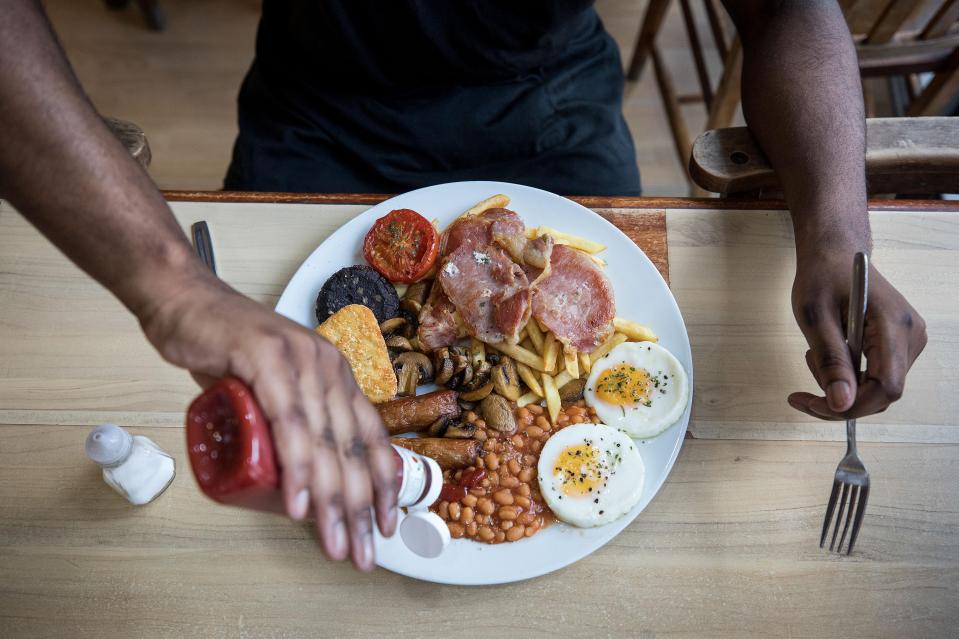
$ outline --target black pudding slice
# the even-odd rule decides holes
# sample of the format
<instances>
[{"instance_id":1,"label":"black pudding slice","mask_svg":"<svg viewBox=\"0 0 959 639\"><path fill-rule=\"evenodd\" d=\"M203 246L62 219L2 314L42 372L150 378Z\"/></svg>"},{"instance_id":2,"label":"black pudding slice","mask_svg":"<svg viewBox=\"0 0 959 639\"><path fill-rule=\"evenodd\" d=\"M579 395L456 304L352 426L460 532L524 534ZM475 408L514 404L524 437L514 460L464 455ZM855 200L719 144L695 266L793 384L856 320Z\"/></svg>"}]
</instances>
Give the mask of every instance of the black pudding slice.
<instances>
[{"instance_id":1,"label":"black pudding slice","mask_svg":"<svg viewBox=\"0 0 959 639\"><path fill-rule=\"evenodd\" d=\"M386 320L397 316L399 312L399 298L393 285L371 267L363 265L355 265L338 270L323 285L318 295L316 305L317 322L322 323L333 313L350 304L360 304L372 310L378 322L382 323Z\"/></svg>"}]
</instances>

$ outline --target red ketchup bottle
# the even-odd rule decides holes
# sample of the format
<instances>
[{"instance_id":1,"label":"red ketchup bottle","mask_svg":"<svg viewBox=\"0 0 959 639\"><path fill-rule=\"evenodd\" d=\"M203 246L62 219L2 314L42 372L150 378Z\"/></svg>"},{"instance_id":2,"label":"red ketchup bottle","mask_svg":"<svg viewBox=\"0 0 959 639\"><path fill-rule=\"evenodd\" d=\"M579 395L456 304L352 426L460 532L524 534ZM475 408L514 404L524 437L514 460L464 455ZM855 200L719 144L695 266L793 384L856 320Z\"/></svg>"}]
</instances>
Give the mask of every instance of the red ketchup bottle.
<instances>
[{"instance_id":1,"label":"red ketchup bottle","mask_svg":"<svg viewBox=\"0 0 959 639\"><path fill-rule=\"evenodd\" d=\"M275 454L271 429L251 391L244 383L234 378L225 378L210 387L194 400L188 409L186 421L187 450L192 469L202 491L213 500L223 504L276 513L286 513L281 488L281 469ZM442 471L436 461L401 447L393 446L399 507L407 509L406 517L401 517L400 532L402 540L411 551L423 557L437 557L450 540L448 526L427 508L438 499L443 485Z\"/></svg>"}]
</instances>

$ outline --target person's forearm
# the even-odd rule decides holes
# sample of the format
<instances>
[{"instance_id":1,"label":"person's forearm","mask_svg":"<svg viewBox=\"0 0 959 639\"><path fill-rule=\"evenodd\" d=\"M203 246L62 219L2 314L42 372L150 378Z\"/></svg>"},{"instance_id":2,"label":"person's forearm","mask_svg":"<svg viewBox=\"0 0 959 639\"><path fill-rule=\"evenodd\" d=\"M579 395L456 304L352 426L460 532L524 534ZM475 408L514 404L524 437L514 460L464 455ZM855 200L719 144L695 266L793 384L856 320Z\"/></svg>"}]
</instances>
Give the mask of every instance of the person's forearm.
<instances>
[{"instance_id":1,"label":"person's forearm","mask_svg":"<svg viewBox=\"0 0 959 639\"><path fill-rule=\"evenodd\" d=\"M0 196L8 200L32 223L77 264L113 292L129 308L140 315L151 294L162 296L164 283L198 270L187 240L155 185L104 125L77 82L38 2L23 0L0 0L0 148Z\"/></svg>"},{"instance_id":2,"label":"person's forearm","mask_svg":"<svg viewBox=\"0 0 959 639\"><path fill-rule=\"evenodd\" d=\"M838 245L849 250L869 250L869 226L866 208L864 107L855 49L838 3L826 0L785 0L781 2L726 2L740 30L744 53L742 85L743 110L748 125L779 176L793 217L798 253L810 255Z\"/></svg>"}]
</instances>

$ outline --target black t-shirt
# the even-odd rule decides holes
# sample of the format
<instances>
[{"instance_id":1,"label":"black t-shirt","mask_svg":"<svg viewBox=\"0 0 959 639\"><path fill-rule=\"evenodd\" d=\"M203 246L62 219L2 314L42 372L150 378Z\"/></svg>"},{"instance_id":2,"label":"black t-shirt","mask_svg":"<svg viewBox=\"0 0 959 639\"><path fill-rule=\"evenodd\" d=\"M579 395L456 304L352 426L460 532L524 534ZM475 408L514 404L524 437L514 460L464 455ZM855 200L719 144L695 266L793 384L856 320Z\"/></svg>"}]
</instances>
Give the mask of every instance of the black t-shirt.
<instances>
[{"instance_id":1,"label":"black t-shirt","mask_svg":"<svg viewBox=\"0 0 959 639\"><path fill-rule=\"evenodd\" d=\"M485 83L507 81L555 63L568 53L568 43L592 28L597 18L589 0L263 0L263 15L257 41L257 57L269 72L307 85L348 88L363 91L404 91L420 87Z\"/></svg>"},{"instance_id":2,"label":"black t-shirt","mask_svg":"<svg viewBox=\"0 0 959 639\"><path fill-rule=\"evenodd\" d=\"M227 188L244 190L398 192L440 182L485 179L519 182L563 193L629 195L640 193L631 137L621 114L623 79L617 45L605 31L589 0L264 0L255 61L239 94L239 133L226 183Z\"/></svg>"}]
</instances>

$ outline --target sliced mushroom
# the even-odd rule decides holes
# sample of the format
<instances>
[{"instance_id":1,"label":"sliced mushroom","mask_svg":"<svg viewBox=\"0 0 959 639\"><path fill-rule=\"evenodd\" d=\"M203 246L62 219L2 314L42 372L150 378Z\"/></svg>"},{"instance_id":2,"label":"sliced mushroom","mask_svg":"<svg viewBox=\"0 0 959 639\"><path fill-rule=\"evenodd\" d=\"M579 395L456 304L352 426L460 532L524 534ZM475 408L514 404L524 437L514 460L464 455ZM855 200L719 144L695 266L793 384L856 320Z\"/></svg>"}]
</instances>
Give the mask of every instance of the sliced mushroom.
<instances>
[{"instance_id":1,"label":"sliced mushroom","mask_svg":"<svg viewBox=\"0 0 959 639\"><path fill-rule=\"evenodd\" d=\"M465 366L459 369L450 380L447 385L448 388L459 391L467 388L470 382L473 378L473 371L472 366L468 361Z\"/></svg>"},{"instance_id":2,"label":"sliced mushroom","mask_svg":"<svg viewBox=\"0 0 959 639\"><path fill-rule=\"evenodd\" d=\"M408 301L415 302L420 305L425 303L429 295L431 287L431 282L428 280L410 284L403 296L403 301Z\"/></svg>"},{"instance_id":3,"label":"sliced mushroom","mask_svg":"<svg viewBox=\"0 0 959 639\"><path fill-rule=\"evenodd\" d=\"M401 331L407 324L407 319L403 317L396 317L389 319L380 324L380 329L384 337L389 337Z\"/></svg>"},{"instance_id":4,"label":"sliced mushroom","mask_svg":"<svg viewBox=\"0 0 959 639\"><path fill-rule=\"evenodd\" d=\"M431 437L443 437L447 433L448 429L456 425L456 418L449 416L442 416L429 426L428 432Z\"/></svg>"},{"instance_id":5,"label":"sliced mushroom","mask_svg":"<svg viewBox=\"0 0 959 639\"><path fill-rule=\"evenodd\" d=\"M401 309L402 309L415 315L418 316L422 308L422 304L418 301L409 299L406 299L401 302Z\"/></svg>"},{"instance_id":6,"label":"sliced mushroom","mask_svg":"<svg viewBox=\"0 0 959 639\"><path fill-rule=\"evenodd\" d=\"M511 432L515 431L516 427L512 406L503 396L496 394L490 394L480 403L480 411L488 427L503 432Z\"/></svg>"},{"instance_id":7,"label":"sliced mushroom","mask_svg":"<svg viewBox=\"0 0 959 639\"><path fill-rule=\"evenodd\" d=\"M406 352L397 356L394 362L394 368L397 372L398 386L398 396L415 396L417 385L428 382L433 376L433 367L428 357L419 352Z\"/></svg>"},{"instance_id":8,"label":"sliced mushroom","mask_svg":"<svg viewBox=\"0 0 959 639\"><path fill-rule=\"evenodd\" d=\"M386 345L390 348L399 351L407 352L413 350L412 344L411 344L409 339L399 335L393 335L386 340Z\"/></svg>"},{"instance_id":9,"label":"sliced mushroom","mask_svg":"<svg viewBox=\"0 0 959 639\"><path fill-rule=\"evenodd\" d=\"M577 379L569 382L559 389L558 388L560 397L563 402L574 402L583 398L583 391L586 383L585 379Z\"/></svg>"},{"instance_id":10,"label":"sliced mushroom","mask_svg":"<svg viewBox=\"0 0 959 639\"><path fill-rule=\"evenodd\" d=\"M454 390L459 390L465 388L473 380L474 372L470 359L469 354L463 349L456 347L449 348L454 371L452 376L447 384L447 387Z\"/></svg>"},{"instance_id":11,"label":"sliced mushroom","mask_svg":"<svg viewBox=\"0 0 959 639\"><path fill-rule=\"evenodd\" d=\"M461 384L458 388L462 393L470 393L479 389L491 382L491 366L484 360L477 366L471 362L471 366L473 371L472 378L469 382ZM485 393L475 399L480 400L489 393Z\"/></svg>"},{"instance_id":12,"label":"sliced mushroom","mask_svg":"<svg viewBox=\"0 0 959 639\"><path fill-rule=\"evenodd\" d=\"M412 338L416 335L419 324L419 311L414 311L401 307L398 316L406 320L406 325L398 332L405 337Z\"/></svg>"},{"instance_id":13,"label":"sliced mushroom","mask_svg":"<svg viewBox=\"0 0 959 639\"><path fill-rule=\"evenodd\" d=\"M462 399L462 395L460 395L458 399L458 404L463 411L470 411L476 409L476 402L472 401L466 401Z\"/></svg>"},{"instance_id":14,"label":"sliced mushroom","mask_svg":"<svg viewBox=\"0 0 959 639\"><path fill-rule=\"evenodd\" d=\"M462 423L460 424L454 424L449 426L446 430L443 436L449 438L453 438L468 439L473 437L477 427L471 423Z\"/></svg>"},{"instance_id":15,"label":"sliced mushroom","mask_svg":"<svg viewBox=\"0 0 959 639\"><path fill-rule=\"evenodd\" d=\"M481 400L485 398L493 391L494 383L490 380L485 384L480 386L474 390L465 391L460 393L459 398L468 402L473 402Z\"/></svg>"},{"instance_id":16,"label":"sliced mushroom","mask_svg":"<svg viewBox=\"0 0 959 639\"><path fill-rule=\"evenodd\" d=\"M433 361L435 372L435 382L439 385L443 385L447 384L455 372L454 365L449 349L444 347L434 351Z\"/></svg>"},{"instance_id":17,"label":"sliced mushroom","mask_svg":"<svg viewBox=\"0 0 959 639\"><path fill-rule=\"evenodd\" d=\"M511 358L503 357L500 362L492 370L492 378L496 392L508 400L515 401L520 397L520 386L515 364Z\"/></svg>"}]
</instances>

